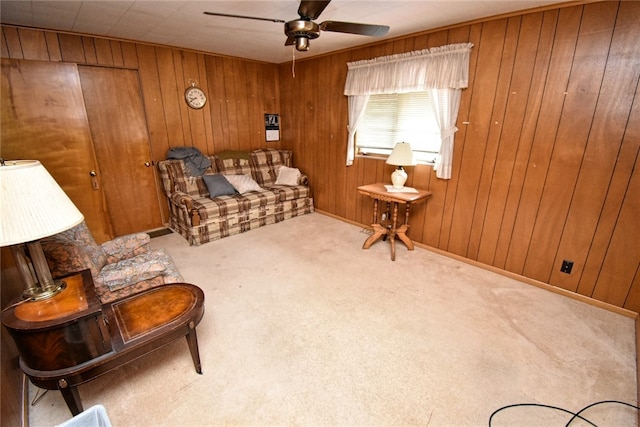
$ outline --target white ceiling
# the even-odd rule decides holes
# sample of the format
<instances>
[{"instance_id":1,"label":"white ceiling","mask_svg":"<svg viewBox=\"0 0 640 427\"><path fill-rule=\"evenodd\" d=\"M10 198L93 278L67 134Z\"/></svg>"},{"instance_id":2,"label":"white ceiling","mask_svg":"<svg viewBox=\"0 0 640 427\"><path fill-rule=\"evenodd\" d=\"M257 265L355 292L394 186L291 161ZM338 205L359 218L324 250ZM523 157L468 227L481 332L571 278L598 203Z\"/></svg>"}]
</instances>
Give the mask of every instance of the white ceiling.
<instances>
[{"instance_id":1,"label":"white ceiling","mask_svg":"<svg viewBox=\"0 0 640 427\"><path fill-rule=\"evenodd\" d=\"M281 23L203 15L204 11L287 20L297 19L298 0L207 1L201 0L58 1L54 0L36 1L11 1L1 0L0 5L1 23L126 39L276 63L291 61L294 52L292 46L283 46L286 39ZM386 36L379 38L331 32L323 32L319 38L310 41L310 51L294 53L297 60L304 58L435 28L505 13L541 7L567 0L414 0L410 1L382 0L365 1L333 0L315 22L319 23L329 20L385 25L392 27Z\"/></svg>"}]
</instances>

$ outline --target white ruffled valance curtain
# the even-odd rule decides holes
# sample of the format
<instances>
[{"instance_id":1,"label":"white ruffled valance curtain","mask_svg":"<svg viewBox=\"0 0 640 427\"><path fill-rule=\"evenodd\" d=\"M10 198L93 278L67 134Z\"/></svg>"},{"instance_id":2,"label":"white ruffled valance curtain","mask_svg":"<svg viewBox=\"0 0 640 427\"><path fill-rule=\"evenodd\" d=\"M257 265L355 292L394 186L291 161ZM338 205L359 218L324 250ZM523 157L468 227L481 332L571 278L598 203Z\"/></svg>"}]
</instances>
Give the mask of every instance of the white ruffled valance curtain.
<instances>
[{"instance_id":1,"label":"white ruffled valance curtain","mask_svg":"<svg viewBox=\"0 0 640 427\"><path fill-rule=\"evenodd\" d=\"M451 177L451 162L453 146L461 89L468 87L469 56L473 43L461 43L423 50L348 63L348 72L344 92L348 96L349 114L347 158L347 167L353 163L354 157L355 134L366 107L370 94L404 93L430 90L436 108L442 139L442 148L435 167L436 176L447 179Z\"/></svg>"}]
</instances>

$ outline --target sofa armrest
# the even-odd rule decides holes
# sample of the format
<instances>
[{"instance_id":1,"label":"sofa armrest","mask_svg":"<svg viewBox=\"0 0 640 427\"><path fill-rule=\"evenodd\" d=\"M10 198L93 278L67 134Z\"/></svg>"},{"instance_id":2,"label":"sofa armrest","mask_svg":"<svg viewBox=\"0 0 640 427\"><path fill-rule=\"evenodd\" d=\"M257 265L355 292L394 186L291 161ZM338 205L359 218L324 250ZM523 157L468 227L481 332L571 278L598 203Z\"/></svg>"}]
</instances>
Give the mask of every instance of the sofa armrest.
<instances>
[{"instance_id":1,"label":"sofa armrest","mask_svg":"<svg viewBox=\"0 0 640 427\"><path fill-rule=\"evenodd\" d=\"M107 264L110 264L134 257L141 254L148 252L149 248L150 236L145 233L135 233L118 237L110 241L103 243L101 246L107 256Z\"/></svg>"},{"instance_id":2,"label":"sofa armrest","mask_svg":"<svg viewBox=\"0 0 640 427\"><path fill-rule=\"evenodd\" d=\"M190 210L193 205L193 198L187 194L179 191L174 191L176 192L171 193L170 198L171 202L178 206L184 206L188 208Z\"/></svg>"},{"instance_id":3,"label":"sofa armrest","mask_svg":"<svg viewBox=\"0 0 640 427\"><path fill-rule=\"evenodd\" d=\"M170 198L171 202L177 206L185 211L187 217L191 222L190 226L197 226L201 224L201 219L198 210L194 206L194 201L192 197L187 194L182 192L177 191L172 194Z\"/></svg>"}]
</instances>

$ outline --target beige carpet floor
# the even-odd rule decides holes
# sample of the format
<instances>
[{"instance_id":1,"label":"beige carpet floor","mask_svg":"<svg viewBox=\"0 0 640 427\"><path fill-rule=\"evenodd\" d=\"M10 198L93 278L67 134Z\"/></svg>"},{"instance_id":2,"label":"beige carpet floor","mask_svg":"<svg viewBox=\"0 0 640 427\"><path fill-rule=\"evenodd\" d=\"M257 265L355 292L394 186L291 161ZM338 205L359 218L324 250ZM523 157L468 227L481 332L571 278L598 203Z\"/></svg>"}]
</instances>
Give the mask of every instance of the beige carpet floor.
<instances>
[{"instance_id":1,"label":"beige carpet floor","mask_svg":"<svg viewBox=\"0 0 640 427\"><path fill-rule=\"evenodd\" d=\"M175 233L152 239L153 247L167 247L187 281L199 285L206 292L205 315L197 330L204 375L195 374L185 340L178 341L78 388L85 408L102 403L113 426L486 426L493 412L506 405L532 402L575 411L600 400L619 400L636 405L635 325L632 319L421 249L410 252L400 244L395 262L390 261L388 242L378 242L368 250L360 249L367 236L359 227L315 213L193 248ZM557 410L534 407L515 407L498 412L491 421L493 426L564 426L572 416ZM60 393L52 390L30 409L31 426L52 426L71 418ZM599 426L637 426L637 411L621 405L606 403L581 414ZM571 426L590 425L580 419Z\"/></svg>"}]
</instances>

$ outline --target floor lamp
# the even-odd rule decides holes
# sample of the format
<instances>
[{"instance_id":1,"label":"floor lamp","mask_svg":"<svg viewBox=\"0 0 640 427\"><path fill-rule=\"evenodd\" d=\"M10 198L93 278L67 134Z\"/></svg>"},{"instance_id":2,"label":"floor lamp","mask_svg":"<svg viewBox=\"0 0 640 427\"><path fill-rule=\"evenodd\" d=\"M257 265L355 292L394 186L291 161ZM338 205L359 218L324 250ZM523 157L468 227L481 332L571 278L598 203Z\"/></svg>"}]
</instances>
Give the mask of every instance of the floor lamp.
<instances>
[{"instance_id":1,"label":"floor lamp","mask_svg":"<svg viewBox=\"0 0 640 427\"><path fill-rule=\"evenodd\" d=\"M52 297L64 288L64 283L53 280L39 240L66 230L82 222L84 217L53 178L39 161L30 160L5 161L0 158L0 247L9 246L25 288L23 298L29 300L38 300Z\"/></svg>"}]
</instances>

